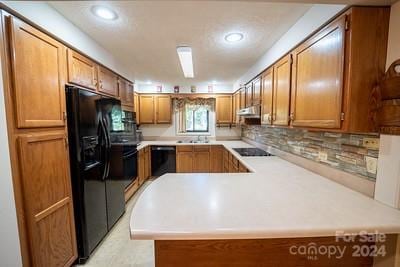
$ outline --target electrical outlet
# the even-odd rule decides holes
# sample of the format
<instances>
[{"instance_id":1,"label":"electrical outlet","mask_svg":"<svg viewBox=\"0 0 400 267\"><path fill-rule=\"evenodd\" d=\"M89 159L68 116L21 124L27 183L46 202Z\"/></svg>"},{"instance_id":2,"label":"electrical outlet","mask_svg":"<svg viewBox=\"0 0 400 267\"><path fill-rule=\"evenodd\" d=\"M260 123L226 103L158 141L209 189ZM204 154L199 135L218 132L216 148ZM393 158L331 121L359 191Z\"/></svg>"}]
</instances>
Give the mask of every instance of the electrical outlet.
<instances>
[{"instance_id":1,"label":"electrical outlet","mask_svg":"<svg viewBox=\"0 0 400 267\"><path fill-rule=\"evenodd\" d=\"M320 161L327 161L328 159L328 154L325 152L320 152L322 151L318 152L318 157Z\"/></svg>"},{"instance_id":2,"label":"electrical outlet","mask_svg":"<svg viewBox=\"0 0 400 267\"><path fill-rule=\"evenodd\" d=\"M379 149L379 138L363 138L363 146L370 149Z\"/></svg>"},{"instance_id":3,"label":"electrical outlet","mask_svg":"<svg viewBox=\"0 0 400 267\"><path fill-rule=\"evenodd\" d=\"M371 173L376 174L377 170L377 158L373 158L373 157L366 156L366 162L367 172Z\"/></svg>"}]
</instances>

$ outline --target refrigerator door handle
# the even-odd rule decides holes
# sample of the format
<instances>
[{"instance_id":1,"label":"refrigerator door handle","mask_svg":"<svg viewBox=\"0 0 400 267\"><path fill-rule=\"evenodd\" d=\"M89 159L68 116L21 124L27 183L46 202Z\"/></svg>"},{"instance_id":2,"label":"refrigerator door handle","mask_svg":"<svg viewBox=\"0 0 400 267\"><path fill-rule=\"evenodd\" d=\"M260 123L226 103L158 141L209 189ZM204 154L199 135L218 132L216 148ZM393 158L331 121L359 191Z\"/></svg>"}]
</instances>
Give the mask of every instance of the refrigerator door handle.
<instances>
[{"instance_id":1,"label":"refrigerator door handle","mask_svg":"<svg viewBox=\"0 0 400 267\"><path fill-rule=\"evenodd\" d=\"M105 148L103 154L104 152L104 168L102 177L102 181L103 179L104 181L107 176L108 161L108 143L106 131L105 127L101 118L99 121L99 124L101 128L102 132L102 136L104 139L105 144Z\"/></svg>"},{"instance_id":2,"label":"refrigerator door handle","mask_svg":"<svg viewBox=\"0 0 400 267\"><path fill-rule=\"evenodd\" d=\"M102 121L103 119L103 124L106 135L107 142L107 147L106 154L107 152L106 173L104 178L105 180L108 176L110 171L110 165L111 147L111 142L109 132L107 125L107 122L105 118L103 116Z\"/></svg>"}]
</instances>

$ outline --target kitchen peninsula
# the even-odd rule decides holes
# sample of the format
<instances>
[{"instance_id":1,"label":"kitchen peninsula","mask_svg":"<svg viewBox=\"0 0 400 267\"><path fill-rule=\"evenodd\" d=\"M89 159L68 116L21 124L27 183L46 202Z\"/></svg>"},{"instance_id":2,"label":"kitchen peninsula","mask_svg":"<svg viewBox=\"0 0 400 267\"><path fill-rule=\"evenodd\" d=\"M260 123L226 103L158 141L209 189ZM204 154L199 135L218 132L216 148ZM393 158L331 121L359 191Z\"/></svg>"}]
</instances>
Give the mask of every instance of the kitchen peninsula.
<instances>
[{"instance_id":1,"label":"kitchen peninsula","mask_svg":"<svg viewBox=\"0 0 400 267\"><path fill-rule=\"evenodd\" d=\"M352 257L352 246L366 245L358 239L350 244L340 240L335 243L335 235L342 233L357 235L367 232L387 234L388 239L395 238L400 231L400 211L384 205L370 198L293 164L279 157L242 157L231 148L236 147L247 147L252 146L242 141L225 141L220 143L252 172L248 173L225 173L167 174L158 178L142 193L132 211L130 225L131 239L155 240L155 258L156 266L185 266L185 262L191 262L191 266L206 266L207 262L218 263L222 265L238 261L246 266L262 261L267 266L276 266L284 256L287 261L283 266L290 266L294 263L304 266L319 266L323 262L327 266L338 266L338 259L320 256L321 261L315 262L307 260L307 255L290 255L290 247L314 243L318 246L335 245L345 247L349 247L340 262L341 266L372 266L374 258L370 257ZM152 144L167 144L162 142L148 142Z\"/></svg>"}]
</instances>

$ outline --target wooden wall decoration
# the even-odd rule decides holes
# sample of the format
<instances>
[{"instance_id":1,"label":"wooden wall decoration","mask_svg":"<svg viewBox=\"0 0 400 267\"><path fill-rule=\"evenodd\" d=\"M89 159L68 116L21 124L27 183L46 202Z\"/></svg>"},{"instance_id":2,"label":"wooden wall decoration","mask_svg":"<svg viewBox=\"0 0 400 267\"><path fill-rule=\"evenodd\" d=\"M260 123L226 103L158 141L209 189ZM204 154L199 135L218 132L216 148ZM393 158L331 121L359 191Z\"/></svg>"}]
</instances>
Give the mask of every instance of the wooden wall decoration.
<instances>
[{"instance_id":1,"label":"wooden wall decoration","mask_svg":"<svg viewBox=\"0 0 400 267\"><path fill-rule=\"evenodd\" d=\"M385 134L396 135L400 135L400 58L392 63L381 81L375 89L371 97L372 101L371 105L373 106L374 112L373 112L375 121L380 133Z\"/></svg>"}]
</instances>

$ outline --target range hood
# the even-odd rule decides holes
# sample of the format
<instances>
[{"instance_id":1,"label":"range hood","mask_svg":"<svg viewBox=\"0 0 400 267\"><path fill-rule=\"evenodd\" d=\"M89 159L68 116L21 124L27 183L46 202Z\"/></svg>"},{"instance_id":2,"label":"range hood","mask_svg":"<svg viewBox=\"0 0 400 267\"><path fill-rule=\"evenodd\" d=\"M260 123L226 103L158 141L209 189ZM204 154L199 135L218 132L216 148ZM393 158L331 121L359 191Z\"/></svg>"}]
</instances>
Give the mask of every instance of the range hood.
<instances>
[{"instance_id":1,"label":"range hood","mask_svg":"<svg viewBox=\"0 0 400 267\"><path fill-rule=\"evenodd\" d=\"M260 105L256 105L258 106L253 106L239 110L237 113L237 115L247 118L260 118L261 109Z\"/></svg>"}]
</instances>

